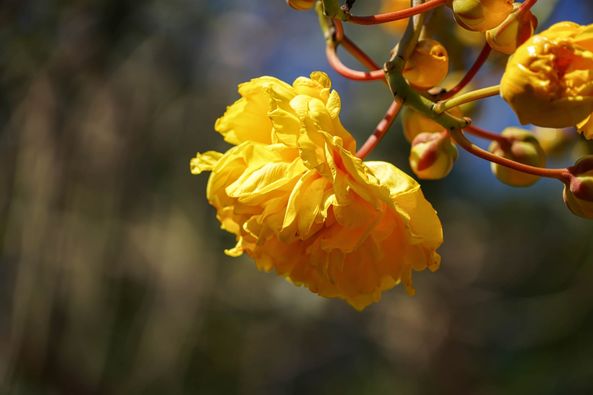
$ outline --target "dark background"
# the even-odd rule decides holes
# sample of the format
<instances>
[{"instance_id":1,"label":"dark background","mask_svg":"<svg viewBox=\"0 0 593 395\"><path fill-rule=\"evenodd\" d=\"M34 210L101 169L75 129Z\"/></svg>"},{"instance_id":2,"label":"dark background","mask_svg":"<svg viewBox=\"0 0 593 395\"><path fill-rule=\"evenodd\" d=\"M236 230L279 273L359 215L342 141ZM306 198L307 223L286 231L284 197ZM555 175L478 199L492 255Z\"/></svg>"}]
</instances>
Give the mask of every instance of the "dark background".
<instances>
[{"instance_id":1,"label":"dark background","mask_svg":"<svg viewBox=\"0 0 593 395\"><path fill-rule=\"evenodd\" d=\"M382 301L359 313L342 301L322 299L271 274L259 273L249 258L228 258L222 251L234 244L233 237L221 231L204 193L208 175L190 176L188 162L197 151L229 148L213 130L214 121L237 97L236 84L260 75L273 75L289 81L315 70L328 70L343 99L343 123L362 142L389 104L389 95L383 84L347 82L328 69L314 13L292 11L282 0L26 1L0 1L0 394L593 394L593 223L573 216L562 204L561 185L545 179L530 189L514 189L500 184L490 173L489 164L461 152L456 168L446 180L422 183L425 193L442 217L445 235L440 271L415 275L417 295L410 299L400 287L386 293ZM567 18L582 23L593 23L593 5L587 0L539 1L540 28ZM480 47L461 46L447 10L435 14L432 26L449 50L454 70L469 66ZM350 34L380 62L397 39L379 27L347 27ZM473 111L477 124L496 130L518 122L500 99L492 98ZM408 171L406 145L398 124L370 159L388 160ZM475 87L497 82L506 58L495 55L476 80ZM589 148L577 140L551 165L568 165ZM356 9L363 13L379 9L379 2L358 0Z\"/></svg>"}]
</instances>

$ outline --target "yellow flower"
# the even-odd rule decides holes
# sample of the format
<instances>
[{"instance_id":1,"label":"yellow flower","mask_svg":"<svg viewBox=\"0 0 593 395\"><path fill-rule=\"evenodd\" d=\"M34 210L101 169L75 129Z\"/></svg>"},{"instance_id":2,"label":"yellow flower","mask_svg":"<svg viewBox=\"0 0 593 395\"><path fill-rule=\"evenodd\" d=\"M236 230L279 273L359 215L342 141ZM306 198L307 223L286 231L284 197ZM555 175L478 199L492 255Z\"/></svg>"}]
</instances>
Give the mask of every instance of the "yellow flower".
<instances>
[{"instance_id":1,"label":"yellow flower","mask_svg":"<svg viewBox=\"0 0 593 395\"><path fill-rule=\"evenodd\" d=\"M530 38L510 57L504 74L501 81L501 94L514 110L523 124L531 123L538 126L555 128L570 127L582 121L593 112L593 25L581 26L571 22L561 22L545 31Z\"/></svg>"},{"instance_id":2,"label":"yellow flower","mask_svg":"<svg viewBox=\"0 0 593 395\"><path fill-rule=\"evenodd\" d=\"M448 54L444 46L437 41L432 39L425 39L419 41L406 64L402 75L408 80L410 84L419 89L425 90L438 85L442 82L447 75L449 64Z\"/></svg>"},{"instance_id":3,"label":"yellow flower","mask_svg":"<svg viewBox=\"0 0 593 395\"><path fill-rule=\"evenodd\" d=\"M493 28L500 24L511 13L513 8L512 4L512 0L452 0L451 5L456 21L463 27L472 31L485 31Z\"/></svg>"},{"instance_id":4,"label":"yellow flower","mask_svg":"<svg viewBox=\"0 0 593 395\"><path fill-rule=\"evenodd\" d=\"M442 243L442 229L435 211L425 199L417 183L392 165L384 162L364 162L355 156L354 139L342 127L338 118L340 108L338 94L330 90L330 81L324 73L313 73L310 79L300 78L291 86L269 77L254 80L242 86L242 91L261 91L257 99L269 106L248 107L253 111L238 113L234 103L216 125L236 125L232 128L218 128L224 136L244 136L243 141L223 154L212 152L197 155L191 162L191 172L212 171L207 188L207 198L216 209L222 228L236 235L238 244L226 253L236 256L246 253L253 258L259 270L276 272L295 284L305 286L320 296L342 298L359 310L380 299L381 292L403 282L409 292L413 292L411 278L413 270L437 269L440 259L435 249ZM258 130L258 141L250 140L248 131L250 127ZM266 131L260 123L261 117L268 118ZM263 136L272 136L263 143Z\"/></svg>"}]
</instances>

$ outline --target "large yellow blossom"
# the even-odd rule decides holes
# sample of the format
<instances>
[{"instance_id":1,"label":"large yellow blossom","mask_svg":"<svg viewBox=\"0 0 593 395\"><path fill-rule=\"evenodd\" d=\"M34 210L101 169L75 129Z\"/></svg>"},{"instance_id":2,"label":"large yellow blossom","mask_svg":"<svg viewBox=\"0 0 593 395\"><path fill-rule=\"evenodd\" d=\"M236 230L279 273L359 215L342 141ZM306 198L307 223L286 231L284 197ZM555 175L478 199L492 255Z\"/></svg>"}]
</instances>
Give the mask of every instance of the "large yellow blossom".
<instances>
[{"instance_id":1,"label":"large yellow blossom","mask_svg":"<svg viewBox=\"0 0 593 395\"><path fill-rule=\"evenodd\" d=\"M512 107L523 124L531 123L538 126L556 128L575 126L593 112L593 25L581 26L571 22L560 22L543 32L532 37L519 47L509 60L501 82L501 95Z\"/></svg>"},{"instance_id":2,"label":"large yellow blossom","mask_svg":"<svg viewBox=\"0 0 593 395\"><path fill-rule=\"evenodd\" d=\"M226 253L236 256L246 253L253 258L259 270L276 272L295 284L305 286L322 296L342 298L359 310L378 300L382 292L403 281L409 292L413 292L411 277L413 270L437 269L440 259L435 249L442 243L442 229L435 211L425 199L417 183L394 166L384 162L364 162L355 156L355 141L339 122L340 100L324 73L313 73L310 79L298 78L292 86L270 77L259 78L241 85L239 91L243 97L229 108L216 124L216 129L230 142L237 145L224 154L212 152L197 155L191 162L191 172L212 171L207 188L207 198L216 209L222 228L236 235L238 244Z\"/></svg>"}]
</instances>

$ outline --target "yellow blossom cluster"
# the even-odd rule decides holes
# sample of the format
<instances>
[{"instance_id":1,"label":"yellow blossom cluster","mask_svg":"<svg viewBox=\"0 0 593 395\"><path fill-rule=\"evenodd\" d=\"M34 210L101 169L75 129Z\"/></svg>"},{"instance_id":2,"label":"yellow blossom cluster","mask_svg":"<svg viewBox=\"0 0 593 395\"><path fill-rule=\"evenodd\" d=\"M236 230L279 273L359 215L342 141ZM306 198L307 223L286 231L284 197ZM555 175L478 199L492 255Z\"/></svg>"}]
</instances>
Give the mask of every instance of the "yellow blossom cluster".
<instances>
[{"instance_id":1,"label":"yellow blossom cluster","mask_svg":"<svg viewBox=\"0 0 593 395\"><path fill-rule=\"evenodd\" d=\"M416 182L394 166L385 162L364 162L355 155L355 141L339 121L340 97L331 87L330 79L323 73L314 71L309 78L297 78L291 86L273 77L257 78L239 86L240 99L229 107L216 124L216 129L233 147L224 153L210 151L199 154L191 160L191 173L211 171L207 189L207 200L216 208L221 227L237 237L236 246L226 251L231 257L247 253L262 271L274 271L296 285L303 285L321 296L341 298L359 310L379 300L382 292L403 281L409 293L413 293L412 270L437 269L441 258L435 251L442 242L442 228L435 211L425 198Z\"/></svg>"}]
</instances>

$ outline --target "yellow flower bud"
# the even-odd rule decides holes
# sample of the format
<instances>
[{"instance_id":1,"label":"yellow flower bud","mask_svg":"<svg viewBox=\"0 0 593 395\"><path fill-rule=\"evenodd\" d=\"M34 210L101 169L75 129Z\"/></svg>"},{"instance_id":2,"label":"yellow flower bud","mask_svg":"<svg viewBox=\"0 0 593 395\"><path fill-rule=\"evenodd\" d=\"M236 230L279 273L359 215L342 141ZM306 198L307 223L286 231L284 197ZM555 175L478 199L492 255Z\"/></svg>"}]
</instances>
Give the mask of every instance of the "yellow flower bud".
<instances>
[{"instance_id":1,"label":"yellow flower bud","mask_svg":"<svg viewBox=\"0 0 593 395\"><path fill-rule=\"evenodd\" d=\"M404 136L408 142L412 142L419 133L436 133L444 131L446 129L435 121L423 115L409 106L405 106L402 112L402 123ZM448 111L453 115L460 118L464 116L458 106Z\"/></svg>"},{"instance_id":2,"label":"yellow flower bud","mask_svg":"<svg viewBox=\"0 0 593 395\"><path fill-rule=\"evenodd\" d=\"M293 8L297 10L305 10L309 9L313 7L316 1L317 0L287 0L287 4Z\"/></svg>"},{"instance_id":3,"label":"yellow flower bud","mask_svg":"<svg viewBox=\"0 0 593 395\"><path fill-rule=\"evenodd\" d=\"M576 137L571 129L548 128L538 127L534 127L532 131L535 136L536 137L547 156L554 155L561 153L569 144Z\"/></svg>"},{"instance_id":4,"label":"yellow flower bud","mask_svg":"<svg viewBox=\"0 0 593 395\"><path fill-rule=\"evenodd\" d=\"M409 0L383 0L380 13L384 13L403 10L409 8L411 4ZM392 33L399 34L403 33L408 23L408 19L404 18L396 21L380 24L384 29Z\"/></svg>"},{"instance_id":5,"label":"yellow flower bud","mask_svg":"<svg viewBox=\"0 0 593 395\"><path fill-rule=\"evenodd\" d=\"M485 31L493 28L500 24L513 10L512 0L453 0L451 5L453 10L456 21L463 27L472 31Z\"/></svg>"},{"instance_id":6,"label":"yellow flower bud","mask_svg":"<svg viewBox=\"0 0 593 395\"><path fill-rule=\"evenodd\" d=\"M414 140L412 144L409 159L410 165L413 171L419 178L432 180L441 179L447 176L452 169L458 154L457 149L452 140L446 132L440 133L420 133Z\"/></svg>"},{"instance_id":7,"label":"yellow flower bud","mask_svg":"<svg viewBox=\"0 0 593 395\"><path fill-rule=\"evenodd\" d=\"M570 182L564 185L563 198L566 205L575 215L588 219L593 219L593 155L588 155L578 160L574 166L569 169L572 175Z\"/></svg>"},{"instance_id":8,"label":"yellow flower bud","mask_svg":"<svg viewBox=\"0 0 593 395\"><path fill-rule=\"evenodd\" d=\"M537 18L528 10L520 14L517 13L522 3L513 3L513 12L508 16L504 22L494 28L487 31L485 35L488 43L493 49L502 53L510 55L515 51L517 47L524 43L528 38L532 36L537 25Z\"/></svg>"},{"instance_id":9,"label":"yellow flower bud","mask_svg":"<svg viewBox=\"0 0 593 395\"><path fill-rule=\"evenodd\" d=\"M522 129L510 127L505 129L501 134L508 139L508 144L501 143L496 141L490 145L489 151L501 157L513 160L517 162L533 166L541 167L545 166L546 159L545 154L538 141L532 133ZM491 170L498 179L505 184L518 187L531 185L537 181L540 177L533 175L524 173L495 163L491 163Z\"/></svg>"},{"instance_id":10,"label":"yellow flower bud","mask_svg":"<svg viewBox=\"0 0 593 395\"><path fill-rule=\"evenodd\" d=\"M462 27L459 24L455 24L453 30L453 34L460 44L471 47L476 48L482 48L485 42L485 38L483 32L470 31Z\"/></svg>"},{"instance_id":11,"label":"yellow flower bud","mask_svg":"<svg viewBox=\"0 0 593 395\"><path fill-rule=\"evenodd\" d=\"M425 90L438 85L442 82L448 73L449 61L447 51L438 41L430 39L425 39L418 42L403 71L403 76L408 80L410 84L416 88Z\"/></svg>"},{"instance_id":12,"label":"yellow flower bud","mask_svg":"<svg viewBox=\"0 0 593 395\"><path fill-rule=\"evenodd\" d=\"M549 29L532 37L519 47L509 59L501 81L501 95L513 109L522 124L531 123L538 126L555 128L570 127L582 121L593 112L593 41L591 37L593 33L593 25L581 26L571 22L563 22L554 25Z\"/></svg>"}]
</instances>

